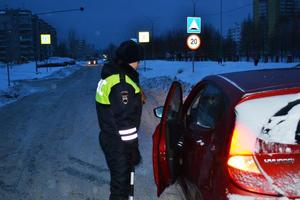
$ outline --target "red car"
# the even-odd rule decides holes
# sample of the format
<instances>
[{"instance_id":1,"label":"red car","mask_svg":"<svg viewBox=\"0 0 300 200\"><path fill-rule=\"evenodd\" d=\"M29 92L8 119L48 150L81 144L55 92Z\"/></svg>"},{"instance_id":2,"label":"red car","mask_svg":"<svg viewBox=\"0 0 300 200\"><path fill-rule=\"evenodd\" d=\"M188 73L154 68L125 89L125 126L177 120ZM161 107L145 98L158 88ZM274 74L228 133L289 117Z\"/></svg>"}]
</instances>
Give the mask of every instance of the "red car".
<instances>
[{"instance_id":1,"label":"red car","mask_svg":"<svg viewBox=\"0 0 300 200\"><path fill-rule=\"evenodd\" d=\"M153 135L153 160L154 176L159 196L166 187L178 181L183 189L187 200L219 200L228 199L232 200L241 199L293 199L300 198L300 69L277 69L240 72L209 76L195 85L183 104L182 92L180 83L174 82L171 87L164 106L154 109L155 115L162 118Z\"/></svg>"}]
</instances>

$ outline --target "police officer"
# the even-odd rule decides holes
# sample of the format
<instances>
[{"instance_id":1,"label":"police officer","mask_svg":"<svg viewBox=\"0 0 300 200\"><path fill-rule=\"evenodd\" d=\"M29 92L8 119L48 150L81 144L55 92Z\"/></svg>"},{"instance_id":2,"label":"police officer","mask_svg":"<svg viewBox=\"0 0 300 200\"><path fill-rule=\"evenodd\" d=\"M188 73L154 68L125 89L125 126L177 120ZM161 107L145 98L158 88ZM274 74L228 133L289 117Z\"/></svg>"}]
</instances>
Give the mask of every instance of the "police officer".
<instances>
[{"instance_id":1,"label":"police officer","mask_svg":"<svg viewBox=\"0 0 300 200\"><path fill-rule=\"evenodd\" d=\"M132 168L140 162L141 158L138 146L138 133L142 109L142 92L139 83L139 75L137 71L139 61L143 59L141 48L136 42L130 40L122 43L116 51L116 58L111 62L104 65L101 74L101 80L99 81L96 93L96 106L99 124L101 130L99 137L100 145L105 155L106 161L110 171L111 180L110 185L110 200L127 200L130 192L130 173Z\"/></svg>"}]
</instances>

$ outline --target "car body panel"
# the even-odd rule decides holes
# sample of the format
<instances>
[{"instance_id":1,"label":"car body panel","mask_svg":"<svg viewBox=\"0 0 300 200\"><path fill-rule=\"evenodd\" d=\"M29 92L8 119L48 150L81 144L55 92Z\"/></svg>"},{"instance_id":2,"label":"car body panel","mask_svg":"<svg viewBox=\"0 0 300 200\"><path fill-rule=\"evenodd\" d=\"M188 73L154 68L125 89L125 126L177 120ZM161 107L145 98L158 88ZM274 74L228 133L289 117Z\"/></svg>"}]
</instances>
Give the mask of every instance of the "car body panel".
<instances>
[{"instance_id":1,"label":"car body panel","mask_svg":"<svg viewBox=\"0 0 300 200\"><path fill-rule=\"evenodd\" d=\"M272 144L273 148L284 149L295 149L293 150L289 150L289 153L271 153L255 154L256 161L259 165L261 170L262 170L264 175L268 178L270 183L272 184L276 191L284 196L291 198L300 198L300 190L299 192L300 184L300 160L299 145L294 145L295 147L291 145L276 144ZM261 146L270 146L270 144L267 144L260 140L259 142Z\"/></svg>"},{"instance_id":2,"label":"car body panel","mask_svg":"<svg viewBox=\"0 0 300 200\"><path fill-rule=\"evenodd\" d=\"M210 200L225 199L236 199L236 197L256 198L265 199L277 199L277 197L248 191L238 186L230 177L227 164L230 148L230 144L236 120L236 114L235 107L240 104L248 100L270 96L296 93L300 88L300 69L281 69L279 70L262 70L215 75L206 77L194 86L184 103L182 110L182 124L186 125L187 112L194 99L201 88L208 84L214 84L221 90L223 95L226 100L226 111L220 121L213 130L205 129L200 129L194 132L185 128L184 133L183 164L181 180L183 188L188 199L193 200L200 199L199 197ZM271 171L265 170L265 177L276 180L276 170L285 169L278 165ZM267 168L265 161L267 155L257 154L255 156L260 167ZM295 153L293 158L295 158L293 169L286 168L291 172L295 174L298 168L299 153ZM286 195L290 197L295 197L295 190ZM273 154L280 159L285 156ZM287 162L292 162L288 159Z\"/></svg>"}]
</instances>

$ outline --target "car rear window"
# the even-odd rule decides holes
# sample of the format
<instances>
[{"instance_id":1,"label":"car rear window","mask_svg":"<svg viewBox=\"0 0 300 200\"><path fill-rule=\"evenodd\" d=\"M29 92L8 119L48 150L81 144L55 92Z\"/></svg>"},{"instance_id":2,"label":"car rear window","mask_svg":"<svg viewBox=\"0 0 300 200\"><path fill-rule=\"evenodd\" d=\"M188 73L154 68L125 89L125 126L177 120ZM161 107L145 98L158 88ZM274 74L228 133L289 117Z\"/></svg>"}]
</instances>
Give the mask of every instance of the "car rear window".
<instances>
[{"instance_id":1,"label":"car rear window","mask_svg":"<svg viewBox=\"0 0 300 200\"><path fill-rule=\"evenodd\" d=\"M246 130L248 135L256 136L254 137L250 137L246 139L253 140L259 138L267 142L273 143L292 144L300 144L300 93L294 93L296 94L282 95L275 96L253 99L249 100L237 105L235 110L236 112L236 126L243 127L239 129Z\"/></svg>"}]
</instances>

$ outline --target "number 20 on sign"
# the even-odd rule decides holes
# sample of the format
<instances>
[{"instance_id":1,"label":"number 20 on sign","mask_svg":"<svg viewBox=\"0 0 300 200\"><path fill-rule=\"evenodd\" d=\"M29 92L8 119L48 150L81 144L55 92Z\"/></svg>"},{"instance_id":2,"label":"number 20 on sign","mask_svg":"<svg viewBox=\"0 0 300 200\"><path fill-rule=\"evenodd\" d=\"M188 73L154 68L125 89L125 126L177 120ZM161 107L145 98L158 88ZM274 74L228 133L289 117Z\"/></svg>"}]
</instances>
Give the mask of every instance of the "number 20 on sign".
<instances>
[{"instance_id":1,"label":"number 20 on sign","mask_svg":"<svg viewBox=\"0 0 300 200\"><path fill-rule=\"evenodd\" d=\"M188 45L189 49L193 50L197 50L200 46L201 44L201 40L199 36L195 34L191 34L193 35L189 35L189 38L188 36L186 43L187 41L187 47Z\"/></svg>"}]
</instances>

